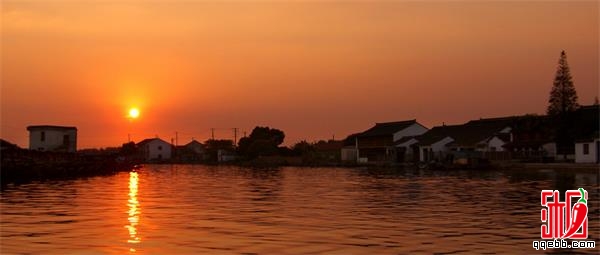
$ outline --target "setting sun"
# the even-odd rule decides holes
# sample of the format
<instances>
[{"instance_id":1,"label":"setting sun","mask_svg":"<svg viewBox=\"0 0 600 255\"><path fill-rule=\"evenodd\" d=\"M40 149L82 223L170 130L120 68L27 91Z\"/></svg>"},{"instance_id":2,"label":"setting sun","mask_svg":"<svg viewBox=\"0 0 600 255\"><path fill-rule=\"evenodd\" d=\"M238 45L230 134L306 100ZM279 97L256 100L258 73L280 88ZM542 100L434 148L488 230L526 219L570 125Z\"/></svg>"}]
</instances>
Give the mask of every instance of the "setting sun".
<instances>
[{"instance_id":1,"label":"setting sun","mask_svg":"<svg viewBox=\"0 0 600 255\"><path fill-rule=\"evenodd\" d=\"M135 119L138 118L140 113L138 109L136 108L131 108L129 111L129 118Z\"/></svg>"}]
</instances>

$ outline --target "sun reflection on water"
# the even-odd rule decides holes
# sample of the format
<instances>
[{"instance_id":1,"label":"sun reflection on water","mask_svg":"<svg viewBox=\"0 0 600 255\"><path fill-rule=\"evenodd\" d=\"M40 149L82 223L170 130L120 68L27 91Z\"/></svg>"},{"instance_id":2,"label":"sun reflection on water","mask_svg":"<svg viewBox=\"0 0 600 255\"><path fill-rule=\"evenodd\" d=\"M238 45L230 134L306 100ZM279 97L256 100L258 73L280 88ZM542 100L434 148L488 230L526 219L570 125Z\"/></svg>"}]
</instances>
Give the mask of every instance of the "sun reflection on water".
<instances>
[{"instance_id":1,"label":"sun reflection on water","mask_svg":"<svg viewBox=\"0 0 600 255\"><path fill-rule=\"evenodd\" d=\"M132 244L136 244L141 242L141 238L138 236L137 227L139 223L140 212L139 203L137 196L138 192L138 184L139 178L137 172L131 172L130 175L129 181L128 218L129 225L126 225L125 228L127 228L129 232L129 238L127 242ZM136 251L133 247L129 249L132 253Z\"/></svg>"}]
</instances>

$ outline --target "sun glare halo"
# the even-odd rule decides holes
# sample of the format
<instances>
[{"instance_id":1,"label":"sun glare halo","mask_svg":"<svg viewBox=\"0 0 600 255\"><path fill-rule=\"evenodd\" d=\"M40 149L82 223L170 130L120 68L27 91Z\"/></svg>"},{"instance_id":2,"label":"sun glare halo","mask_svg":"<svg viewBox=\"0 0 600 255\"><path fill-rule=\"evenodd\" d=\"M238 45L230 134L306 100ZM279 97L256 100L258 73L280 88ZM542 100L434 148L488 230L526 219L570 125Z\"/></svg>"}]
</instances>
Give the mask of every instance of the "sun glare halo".
<instances>
[{"instance_id":1,"label":"sun glare halo","mask_svg":"<svg viewBox=\"0 0 600 255\"><path fill-rule=\"evenodd\" d=\"M140 113L138 109L136 108L131 108L129 111L129 117L133 119L135 119L139 117Z\"/></svg>"}]
</instances>

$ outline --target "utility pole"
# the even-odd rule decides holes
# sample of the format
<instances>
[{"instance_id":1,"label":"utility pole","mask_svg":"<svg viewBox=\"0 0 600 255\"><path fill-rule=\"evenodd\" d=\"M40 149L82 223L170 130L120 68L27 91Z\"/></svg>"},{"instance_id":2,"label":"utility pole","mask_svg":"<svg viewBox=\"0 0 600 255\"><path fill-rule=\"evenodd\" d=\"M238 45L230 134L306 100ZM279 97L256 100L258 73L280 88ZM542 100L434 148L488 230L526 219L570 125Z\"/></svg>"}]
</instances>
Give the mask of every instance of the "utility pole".
<instances>
[{"instance_id":1,"label":"utility pole","mask_svg":"<svg viewBox=\"0 0 600 255\"><path fill-rule=\"evenodd\" d=\"M215 139L214 136L214 128L211 128L211 139L214 140Z\"/></svg>"},{"instance_id":2,"label":"utility pole","mask_svg":"<svg viewBox=\"0 0 600 255\"><path fill-rule=\"evenodd\" d=\"M132 134L128 133L128 143L131 142L131 135Z\"/></svg>"},{"instance_id":3,"label":"utility pole","mask_svg":"<svg viewBox=\"0 0 600 255\"><path fill-rule=\"evenodd\" d=\"M178 146L178 133L176 130L175 135L175 146Z\"/></svg>"}]
</instances>

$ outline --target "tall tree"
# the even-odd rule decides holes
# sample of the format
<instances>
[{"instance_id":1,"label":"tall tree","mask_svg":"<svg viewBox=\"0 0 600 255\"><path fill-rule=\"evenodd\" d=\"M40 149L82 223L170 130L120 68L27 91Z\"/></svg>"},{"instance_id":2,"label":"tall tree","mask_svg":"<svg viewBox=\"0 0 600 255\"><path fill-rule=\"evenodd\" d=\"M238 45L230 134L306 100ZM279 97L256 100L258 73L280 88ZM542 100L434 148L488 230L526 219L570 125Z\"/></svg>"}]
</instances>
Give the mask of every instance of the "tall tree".
<instances>
[{"instance_id":1,"label":"tall tree","mask_svg":"<svg viewBox=\"0 0 600 255\"><path fill-rule=\"evenodd\" d=\"M278 146L283 143L285 136L284 132L278 129L265 127L256 126L248 137L244 137L239 140L238 146L238 150L240 154L249 158L255 158L258 156L263 156L276 155L278 152Z\"/></svg>"},{"instance_id":2,"label":"tall tree","mask_svg":"<svg viewBox=\"0 0 600 255\"><path fill-rule=\"evenodd\" d=\"M568 64L565 51L563 50L560 57L552 89L550 93L549 104L547 110L547 114L556 116L576 110L578 106L577 99L578 99Z\"/></svg>"}]
</instances>

